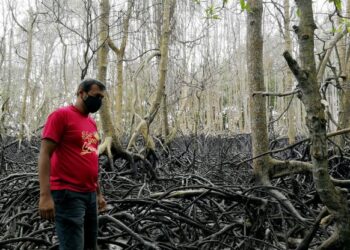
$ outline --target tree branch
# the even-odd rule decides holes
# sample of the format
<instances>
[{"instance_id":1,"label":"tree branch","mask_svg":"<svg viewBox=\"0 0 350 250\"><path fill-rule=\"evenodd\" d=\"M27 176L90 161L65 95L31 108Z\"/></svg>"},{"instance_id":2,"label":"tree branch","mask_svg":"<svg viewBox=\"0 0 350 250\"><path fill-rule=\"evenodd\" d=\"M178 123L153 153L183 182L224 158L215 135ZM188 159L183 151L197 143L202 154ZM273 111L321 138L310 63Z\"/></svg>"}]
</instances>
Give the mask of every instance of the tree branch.
<instances>
[{"instance_id":1,"label":"tree branch","mask_svg":"<svg viewBox=\"0 0 350 250\"><path fill-rule=\"evenodd\" d=\"M317 73L317 78L318 82L321 82L328 60L331 54L332 50L336 45L339 40L347 33L347 27L345 27L341 33L337 33L337 34L331 42L330 41L329 47L330 48L326 49L326 53L321 62L320 65L319 69Z\"/></svg>"},{"instance_id":2,"label":"tree branch","mask_svg":"<svg viewBox=\"0 0 350 250\"><path fill-rule=\"evenodd\" d=\"M284 57L289 67L299 83L302 84L306 82L308 78L306 72L301 69L296 60L295 61L291 55L290 55L289 51L285 51L283 54Z\"/></svg>"},{"instance_id":3,"label":"tree branch","mask_svg":"<svg viewBox=\"0 0 350 250\"><path fill-rule=\"evenodd\" d=\"M120 50L119 49L110 38L109 36L107 40L107 41L110 48L117 54L119 54Z\"/></svg>"},{"instance_id":4,"label":"tree branch","mask_svg":"<svg viewBox=\"0 0 350 250\"><path fill-rule=\"evenodd\" d=\"M259 155L255 156L238 163L238 166L249 161L259 158L268 154L272 154L284 151L290 148L292 148L298 145L308 141L310 140L310 138L306 138L304 139L286 147L279 149L268 151ZM341 130L337 131L327 134L327 138L332 137L350 132L350 128L348 128Z\"/></svg>"},{"instance_id":5,"label":"tree branch","mask_svg":"<svg viewBox=\"0 0 350 250\"><path fill-rule=\"evenodd\" d=\"M293 160L291 161L285 160L287 161L283 161L275 159L271 159L270 164L271 162L271 168L270 166L269 173L271 178L276 178L283 177L288 175L295 174L311 172L313 167L312 163Z\"/></svg>"},{"instance_id":6,"label":"tree branch","mask_svg":"<svg viewBox=\"0 0 350 250\"><path fill-rule=\"evenodd\" d=\"M253 93L253 96L258 95L262 95L264 97L269 96L273 96L282 97L296 94L300 93L300 90L299 89L295 89L295 90L289 92L281 93L265 92L261 91L257 91Z\"/></svg>"}]
</instances>

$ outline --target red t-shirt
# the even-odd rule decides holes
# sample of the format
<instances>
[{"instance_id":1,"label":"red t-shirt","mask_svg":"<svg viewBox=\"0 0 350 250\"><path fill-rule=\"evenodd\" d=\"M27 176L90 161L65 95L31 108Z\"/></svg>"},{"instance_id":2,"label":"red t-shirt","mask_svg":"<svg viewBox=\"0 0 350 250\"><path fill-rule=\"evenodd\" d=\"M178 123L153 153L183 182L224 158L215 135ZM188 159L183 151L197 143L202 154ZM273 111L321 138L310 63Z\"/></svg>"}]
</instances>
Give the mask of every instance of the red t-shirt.
<instances>
[{"instance_id":1,"label":"red t-shirt","mask_svg":"<svg viewBox=\"0 0 350 250\"><path fill-rule=\"evenodd\" d=\"M57 146L51 157L50 182L50 186L51 190L60 190L65 189L77 192L91 192L96 191L98 174L98 135L95 121L88 115L83 114L74 106L72 105L67 107L63 107L58 109L49 115L42 134L42 139L50 139L57 143Z\"/></svg>"}]
</instances>

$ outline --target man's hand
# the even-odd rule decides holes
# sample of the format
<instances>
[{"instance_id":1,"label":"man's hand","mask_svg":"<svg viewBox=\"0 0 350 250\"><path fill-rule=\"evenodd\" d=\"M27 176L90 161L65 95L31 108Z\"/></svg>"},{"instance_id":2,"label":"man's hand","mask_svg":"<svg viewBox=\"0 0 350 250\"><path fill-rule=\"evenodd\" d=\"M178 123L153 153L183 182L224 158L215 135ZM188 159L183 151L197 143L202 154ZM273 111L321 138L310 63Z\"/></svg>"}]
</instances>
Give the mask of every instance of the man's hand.
<instances>
[{"instance_id":1,"label":"man's hand","mask_svg":"<svg viewBox=\"0 0 350 250\"><path fill-rule=\"evenodd\" d=\"M46 219L52 221L54 220L55 213L54 206L54 202L50 193L46 195L40 195L39 204L39 214L42 219Z\"/></svg>"},{"instance_id":2,"label":"man's hand","mask_svg":"<svg viewBox=\"0 0 350 250\"><path fill-rule=\"evenodd\" d=\"M49 179L50 179L50 158L57 146L56 142L46 139L41 140L41 145L38 162L39 176L40 189L39 206L39 214L42 219L53 220L55 212L54 211L54 203L53 199L51 195Z\"/></svg>"},{"instance_id":3,"label":"man's hand","mask_svg":"<svg viewBox=\"0 0 350 250\"><path fill-rule=\"evenodd\" d=\"M100 192L97 196L98 207L98 211L100 212L104 212L106 209L106 205L107 205L106 201L101 193Z\"/></svg>"}]
</instances>

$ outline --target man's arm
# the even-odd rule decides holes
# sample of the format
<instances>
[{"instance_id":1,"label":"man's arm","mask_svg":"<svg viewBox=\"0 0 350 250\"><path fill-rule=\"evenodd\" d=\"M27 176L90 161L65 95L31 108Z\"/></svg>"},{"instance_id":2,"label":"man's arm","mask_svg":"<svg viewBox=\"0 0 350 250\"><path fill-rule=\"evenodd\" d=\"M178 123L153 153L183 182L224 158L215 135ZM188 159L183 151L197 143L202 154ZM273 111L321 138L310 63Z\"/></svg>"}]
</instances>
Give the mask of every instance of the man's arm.
<instances>
[{"instance_id":1,"label":"man's arm","mask_svg":"<svg viewBox=\"0 0 350 250\"><path fill-rule=\"evenodd\" d=\"M39 215L44 219L53 220L54 216L54 203L51 195L49 179L50 179L50 166L51 168L50 159L52 155L58 144L50 140L44 139L41 141L41 145L38 163L39 173L40 192L39 205Z\"/></svg>"},{"instance_id":2,"label":"man's arm","mask_svg":"<svg viewBox=\"0 0 350 250\"><path fill-rule=\"evenodd\" d=\"M97 182L97 187L96 191L97 195L97 199L98 211L101 212L105 211L106 207L106 202L101 192L99 182Z\"/></svg>"}]
</instances>

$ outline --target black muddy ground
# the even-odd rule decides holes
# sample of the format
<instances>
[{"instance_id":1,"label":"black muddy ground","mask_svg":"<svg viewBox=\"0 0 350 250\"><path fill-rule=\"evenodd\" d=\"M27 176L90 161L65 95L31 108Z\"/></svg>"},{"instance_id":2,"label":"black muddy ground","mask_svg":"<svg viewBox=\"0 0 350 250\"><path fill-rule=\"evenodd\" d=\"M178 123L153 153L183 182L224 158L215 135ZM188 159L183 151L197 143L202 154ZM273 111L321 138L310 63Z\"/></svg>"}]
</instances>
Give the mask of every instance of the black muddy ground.
<instances>
[{"instance_id":1,"label":"black muddy ground","mask_svg":"<svg viewBox=\"0 0 350 250\"><path fill-rule=\"evenodd\" d=\"M274 180L273 187L255 186L249 159L251 149L250 136L244 134L233 136L218 136L214 137L202 135L196 138L190 136L178 138L173 142L170 148L166 150L159 142L157 149L157 160L152 159L157 177L152 179L142 162L135 162L138 172L133 175L119 175L130 168L129 163L122 160L116 160L113 171L100 170L100 182L108 204L108 210L99 216L99 243L101 249L296 249L307 236L312 228L316 230L308 249L314 249L330 236L333 230L333 222L325 223L318 227L317 218L323 207L313 187L312 178L309 174L291 176ZM37 210L39 191L36 167L40 141L36 139L20 143L12 138L1 138L0 145L0 249L57 249L57 239L54 232L54 224L40 219ZM345 151L339 157L330 150L330 172L338 178L349 178L349 160ZM295 147L278 153L273 156L282 159L295 159L309 161L307 141ZM270 196L268 189L277 189L287 197L306 221L300 221L288 212L279 201ZM271 149L286 147L286 139L270 142ZM100 164L105 164L106 158L101 156ZM142 148L142 141L137 147Z\"/></svg>"}]
</instances>

